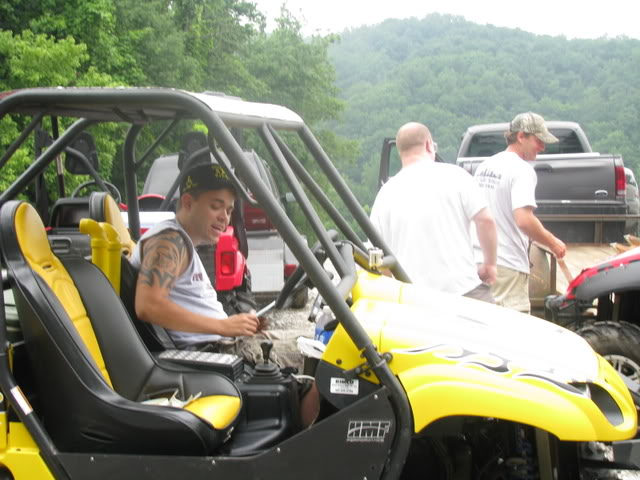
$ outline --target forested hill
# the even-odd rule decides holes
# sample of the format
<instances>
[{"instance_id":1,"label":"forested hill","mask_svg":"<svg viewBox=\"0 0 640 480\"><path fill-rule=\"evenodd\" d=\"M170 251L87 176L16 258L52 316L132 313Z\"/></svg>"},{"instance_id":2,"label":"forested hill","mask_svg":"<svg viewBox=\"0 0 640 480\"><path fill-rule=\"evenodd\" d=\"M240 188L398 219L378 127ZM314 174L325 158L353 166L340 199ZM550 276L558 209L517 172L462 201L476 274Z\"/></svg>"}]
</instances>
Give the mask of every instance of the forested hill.
<instances>
[{"instance_id":1,"label":"forested hill","mask_svg":"<svg viewBox=\"0 0 640 480\"><path fill-rule=\"evenodd\" d=\"M378 25L350 30L341 34L341 40L330 48L330 57L336 69L337 82L346 105L340 125L335 127L340 134L361 141L361 154L356 165L352 165L347 172L362 202L369 203L373 200L381 144L384 136L393 136L400 125L408 121L421 121L430 127L443 157L454 162L461 135L470 124L510 121L517 112L532 110L540 113L547 119L578 121L583 126L594 149L601 152L622 154L626 165L634 168L637 177L640 167L640 41L627 38L584 40L569 40L564 37L539 36L519 30L473 24L460 17L434 14L423 19L387 20Z\"/></svg>"}]
</instances>

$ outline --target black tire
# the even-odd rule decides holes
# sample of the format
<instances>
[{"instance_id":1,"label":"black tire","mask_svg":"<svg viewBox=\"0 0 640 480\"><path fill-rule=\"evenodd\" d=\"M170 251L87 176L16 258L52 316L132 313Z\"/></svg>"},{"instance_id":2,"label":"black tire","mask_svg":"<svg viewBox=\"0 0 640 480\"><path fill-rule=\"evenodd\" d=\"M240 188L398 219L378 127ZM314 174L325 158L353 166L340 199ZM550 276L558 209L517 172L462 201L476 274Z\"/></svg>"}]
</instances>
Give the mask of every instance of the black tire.
<instances>
[{"instance_id":1,"label":"black tire","mask_svg":"<svg viewBox=\"0 0 640 480\"><path fill-rule=\"evenodd\" d=\"M0 467L0 480L12 480L15 478L14 477L10 470L3 466L4 467Z\"/></svg>"},{"instance_id":2,"label":"black tire","mask_svg":"<svg viewBox=\"0 0 640 480\"><path fill-rule=\"evenodd\" d=\"M593 323L580 329L576 332L586 340L597 353L601 355L611 363L618 372L637 382L640 382L640 327L627 322L602 321Z\"/></svg>"},{"instance_id":3,"label":"black tire","mask_svg":"<svg viewBox=\"0 0 640 480\"><path fill-rule=\"evenodd\" d=\"M449 480L453 478L454 472L454 459L448 454L446 446L443 442L437 439L423 437L414 439L401 474L400 480L421 480L425 479L436 480Z\"/></svg>"}]
</instances>

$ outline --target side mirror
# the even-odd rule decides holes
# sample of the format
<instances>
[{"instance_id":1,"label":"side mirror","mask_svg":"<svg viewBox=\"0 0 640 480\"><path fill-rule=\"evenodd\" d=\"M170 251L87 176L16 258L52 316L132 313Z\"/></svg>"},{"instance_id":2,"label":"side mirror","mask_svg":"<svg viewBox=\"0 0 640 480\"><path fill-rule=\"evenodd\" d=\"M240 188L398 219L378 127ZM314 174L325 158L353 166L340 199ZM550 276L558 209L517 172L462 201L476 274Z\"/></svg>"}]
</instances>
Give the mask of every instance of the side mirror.
<instances>
[{"instance_id":1,"label":"side mirror","mask_svg":"<svg viewBox=\"0 0 640 480\"><path fill-rule=\"evenodd\" d=\"M69 147L65 148L66 157L65 158L65 168L69 173L77 175L90 175L94 172L98 172L99 164L95 142L91 134L87 132L81 132L72 143Z\"/></svg>"}]
</instances>

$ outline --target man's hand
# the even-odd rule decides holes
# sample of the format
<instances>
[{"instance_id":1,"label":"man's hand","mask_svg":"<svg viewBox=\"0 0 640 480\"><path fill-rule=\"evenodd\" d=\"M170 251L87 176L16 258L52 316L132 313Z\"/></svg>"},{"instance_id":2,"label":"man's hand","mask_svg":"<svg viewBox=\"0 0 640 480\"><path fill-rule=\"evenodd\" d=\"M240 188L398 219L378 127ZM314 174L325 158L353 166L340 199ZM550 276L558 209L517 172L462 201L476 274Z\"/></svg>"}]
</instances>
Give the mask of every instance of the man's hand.
<instances>
[{"instance_id":1,"label":"man's hand","mask_svg":"<svg viewBox=\"0 0 640 480\"><path fill-rule=\"evenodd\" d=\"M562 259L566 253L566 245L559 239L550 232L546 230L538 218L533 214L533 207L524 207L513 210L514 219L519 229L527 235L530 239L543 245L549 249L558 259Z\"/></svg>"},{"instance_id":2,"label":"man's hand","mask_svg":"<svg viewBox=\"0 0 640 480\"><path fill-rule=\"evenodd\" d=\"M222 330L220 334L226 336L232 337L233 336L253 336L259 329L261 323L258 317L253 313L240 313L221 320L221 324Z\"/></svg>"},{"instance_id":3,"label":"man's hand","mask_svg":"<svg viewBox=\"0 0 640 480\"><path fill-rule=\"evenodd\" d=\"M552 252L555 256L556 258L561 259L565 256L566 252L566 246L564 242L557 238L554 238L554 241L550 246Z\"/></svg>"},{"instance_id":4,"label":"man's hand","mask_svg":"<svg viewBox=\"0 0 640 480\"><path fill-rule=\"evenodd\" d=\"M492 285L496 282L497 276L497 269L496 265L482 264L478 264L478 274L480 278L485 284Z\"/></svg>"},{"instance_id":5,"label":"man's hand","mask_svg":"<svg viewBox=\"0 0 640 480\"><path fill-rule=\"evenodd\" d=\"M258 317L259 322L258 331L259 332L267 329L269 321L265 316L262 316ZM253 314L255 315L257 313L255 309L251 309L248 314Z\"/></svg>"}]
</instances>

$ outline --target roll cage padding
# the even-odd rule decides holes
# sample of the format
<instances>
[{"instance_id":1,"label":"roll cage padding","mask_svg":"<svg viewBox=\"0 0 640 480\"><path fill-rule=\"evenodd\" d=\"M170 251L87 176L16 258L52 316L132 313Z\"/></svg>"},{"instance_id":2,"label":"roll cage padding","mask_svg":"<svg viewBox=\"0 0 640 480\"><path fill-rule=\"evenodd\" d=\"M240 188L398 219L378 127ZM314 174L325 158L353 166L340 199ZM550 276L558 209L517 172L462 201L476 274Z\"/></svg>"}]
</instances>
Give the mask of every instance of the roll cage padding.
<instances>
[{"instance_id":1,"label":"roll cage padding","mask_svg":"<svg viewBox=\"0 0 640 480\"><path fill-rule=\"evenodd\" d=\"M50 250L42 222L32 206L22 202L10 200L0 209L0 243L14 290L17 308L27 350L34 368L37 413L59 450L70 452L103 452L137 454L204 455L214 453L227 437L240 409L240 394L232 382L221 375L159 365L140 341L122 304L104 275L93 265L81 258L69 261L69 268L74 271L74 280ZM196 408L212 413L212 418L204 419L184 409L142 404L138 402L153 397L171 395L177 389L180 396L201 392L204 399ZM94 357L96 348L104 359L104 368ZM87 345L83 340L83 336L90 339ZM107 378L111 379L114 389L110 387ZM74 326L73 319L80 325L79 329ZM102 374L105 366L109 377ZM87 334L90 330L95 344Z\"/></svg>"}]
</instances>

